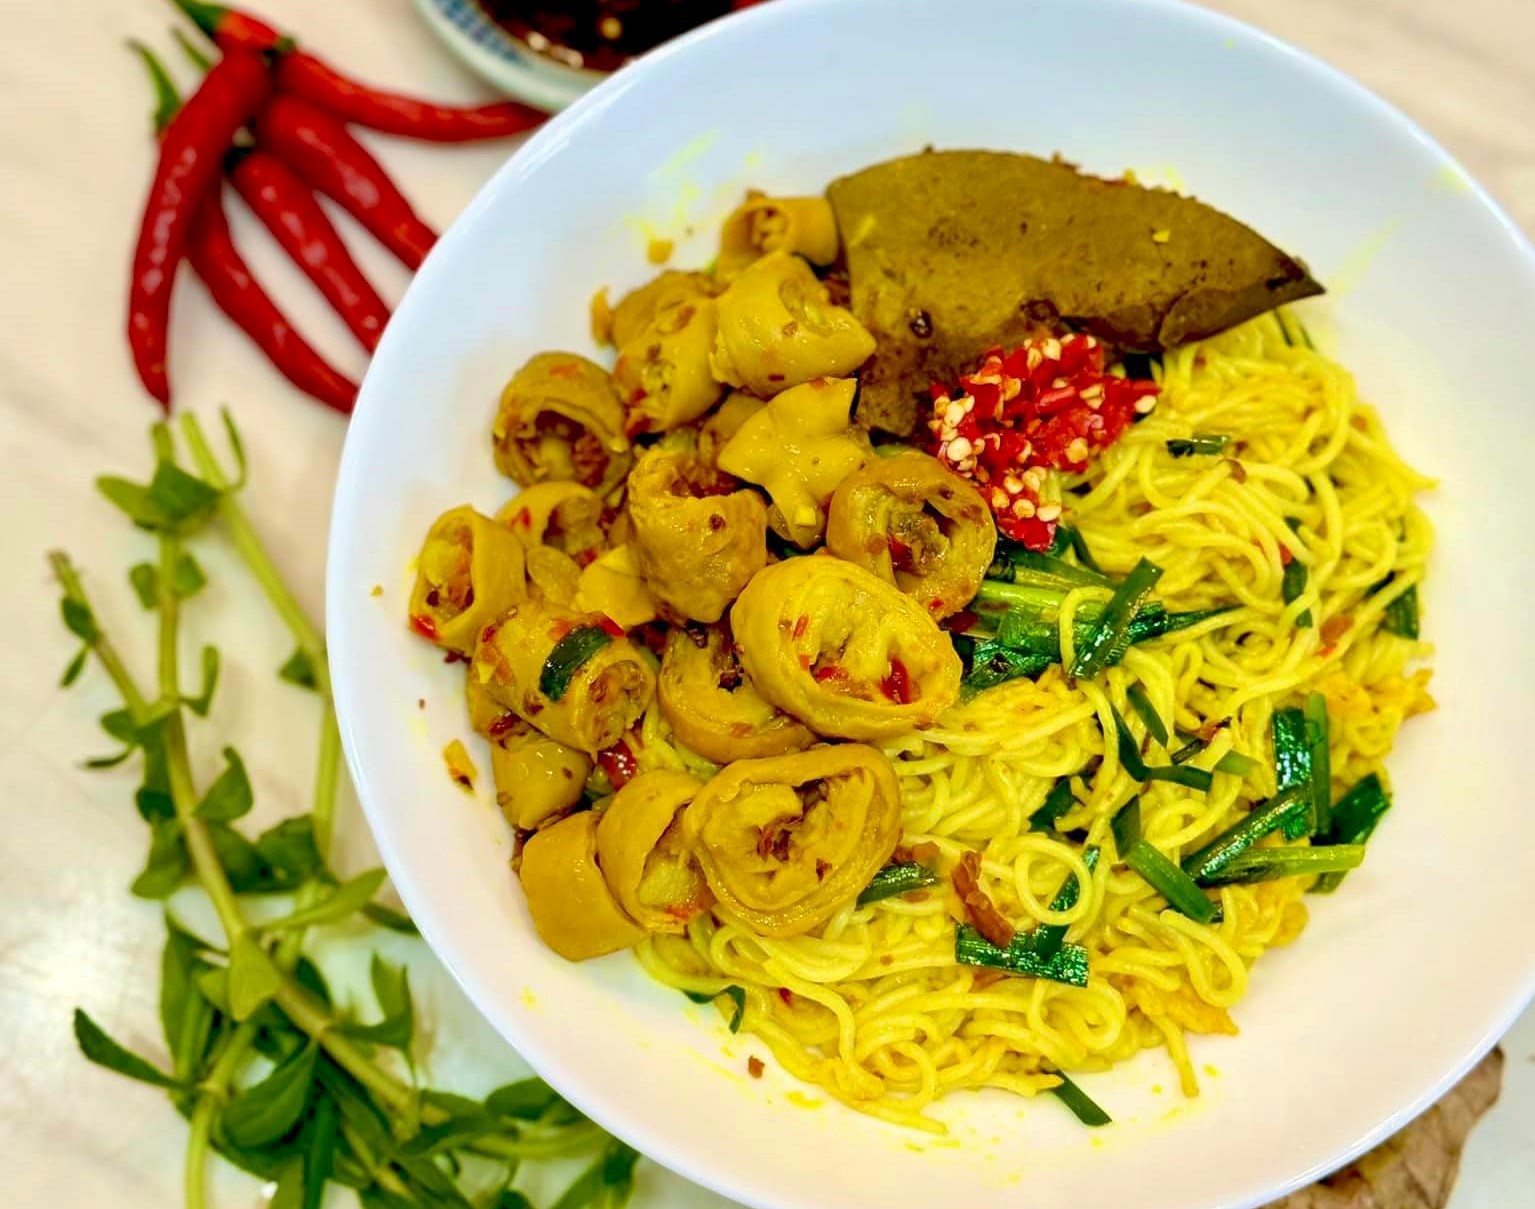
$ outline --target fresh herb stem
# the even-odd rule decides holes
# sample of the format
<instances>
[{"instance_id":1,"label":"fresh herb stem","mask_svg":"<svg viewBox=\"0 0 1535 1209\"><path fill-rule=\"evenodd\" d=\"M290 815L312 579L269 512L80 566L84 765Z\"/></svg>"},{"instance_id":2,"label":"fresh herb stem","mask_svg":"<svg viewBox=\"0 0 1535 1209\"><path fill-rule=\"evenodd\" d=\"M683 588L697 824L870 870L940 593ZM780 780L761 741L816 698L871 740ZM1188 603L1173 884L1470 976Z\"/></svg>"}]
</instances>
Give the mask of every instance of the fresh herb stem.
<instances>
[{"instance_id":1,"label":"fresh herb stem","mask_svg":"<svg viewBox=\"0 0 1535 1209\"><path fill-rule=\"evenodd\" d=\"M186 1209L206 1209L206 1172L212 1126L221 1102L205 1092L200 1096L192 1113L189 1124L190 1130L184 1165L184 1189Z\"/></svg>"},{"instance_id":2,"label":"fresh herb stem","mask_svg":"<svg viewBox=\"0 0 1535 1209\"><path fill-rule=\"evenodd\" d=\"M329 697L329 679L323 638L285 582L238 501L238 494L214 457L195 415L186 412L181 418L182 433L203 476L220 494L217 511L241 557L309 660L322 697Z\"/></svg>"},{"instance_id":3,"label":"fresh herb stem","mask_svg":"<svg viewBox=\"0 0 1535 1209\"><path fill-rule=\"evenodd\" d=\"M141 725L148 720L151 705L139 690L133 677L108 636L97 627L93 635L87 642L89 648L113 683L135 723ZM79 575L66 553L57 550L49 553L49 561L66 599L88 610L90 603Z\"/></svg>"}]
</instances>

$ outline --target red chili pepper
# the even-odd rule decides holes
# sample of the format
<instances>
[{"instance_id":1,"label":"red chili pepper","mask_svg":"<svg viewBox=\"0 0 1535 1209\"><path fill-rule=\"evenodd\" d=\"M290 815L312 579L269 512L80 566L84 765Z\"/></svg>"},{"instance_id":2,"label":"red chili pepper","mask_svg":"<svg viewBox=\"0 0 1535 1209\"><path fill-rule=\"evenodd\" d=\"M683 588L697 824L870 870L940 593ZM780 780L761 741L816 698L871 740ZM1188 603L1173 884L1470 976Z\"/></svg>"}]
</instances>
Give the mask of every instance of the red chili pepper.
<instances>
[{"instance_id":1,"label":"red chili pepper","mask_svg":"<svg viewBox=\"0 0 1535 1209\"><path fill-rule=\"evenodd\" d=\"M611 618L604 614L598 614L598 624L603 631L615 638L625 637L626 632L623 627Z\"/></svg>"},{"instance_id":2,"label":"red chili pepper","mask_svg":"<svg viewBox=\"0 0 1535 1209\"><path fill-rule=\"evenodd\" d=\"M390 310L354 261L339 234L309 188L280 158L258 149L251 151L237 150L232 157L230 177L238 192L318 289L364 347L373 352L390 317Z\"/></svg>"},{"instance_id":3,"label":"red chili pepper","mask_svg":"<svg viewBox=\"0 0 1535 1209\"><path fill-rule=\"evenodd\" d=\"M517 716L513 713L505 713L500 716L490 723L487 729L488 736L493 739L498 739L513 729L517 721Z\"/></svg>"},{"instance_id":4,"label":"red chili pepper","mask_svg":"<svg viewBox=\"0 0 1535 1209\"><path fill-rule=\"evenodd\" d=\"M315 189L338 202L411 269L418 268L436 240L436 234L420 219L376 159L349 133L341 122L304 101L278 94L271 98L257 119L258 142L279 156Z\"/></svg>"},{"instance_id":5,"label":"red chili pepper","mask_svg":"<svg viewBox=\"0 0 1535 1209\"><path fill-rule=\"evenodd\" d=\"M597 753L596 759L599 766L607 776L610 783L615 790L620 789L636 776L638 772L637 760L626 742L622 741L613 746Z\"/></svg>"},{"instance_id":6,"label":"red chili pepper","mask_svg":"<svg viewBox=\"0 0 1535 1209\"><path fill-rule=\"evenodd\" d=\"M529 131L544 122L546 114L511 100L479 106L446 105L376 89L350 78L309 53L297 51L282 55L276 71L280 91L304 99L344 121L395 135L439 143L452 143L509 137Z\"/></svg>"},{"instance_id":7,"label":"red chili pepper","mask_svg":"<svg viewBox=\"0 0 1535 1209\"><path fill-rule=\"evenodd\" d=\"M253 276L234 243L220 198L207 198L199 212L189 254L190 263L206 285L218 306L259 346L280 372L305 393L343 414L350 414L357 396L358 385L331 367L297 332Z\"/></svg>"},{"instance_id":8,"label":"red chili pepper","mask_svg":"<svg viewBox=\"0 0 1535 1209\"><path fill-rule=\"evenodd\" d=\"M194 0L174 0L185 14L225 51L239 48L283 51L277 67L278 85L281 92L306 100L343 121L400 136L442 143L449 143L508 137L526 132L544 122L546 114L512 100L477 106L447 105L377 89L349 77L312 54L292 48L292 40L258 18L226 6Z\"/></svg>"},{"instance_id":9,"label":"red chili pepper","mask_svg":"<svg viewBox=\"0 0 1535 1209\"><path fill-rule=\"evenodd\" d=\"M194 95L169 119L163 133L158 167L146 203L133 260L129 306L128 339L138 373L147 391L168 409L170 401L167 355L170 304L176 271L188 251L190 234L201 203L216 192L224 156L241 127L256 114L270 90L270 75L262 58L246 51L229 54L209 72Z\"/></svg>"},{"instance_id":10,"label":"red chili pepper","mask_svg":"<svg viewBox=\"0 0 1535 1209\"><path fill-rule=\"evenodd\" d=\"M420 635L432 641L436 641L438 636L437 627L431 618L423 614L412 614L409 620L411 628Z\"/></svg>"},{"instance_id":11,"label":"red chili pepper","mask_svg":"<svg viewBox=\"0 0 1535 1209\"><path fill-rule=\"evenodd\" d=\"M266 50L278 49L289 44L290 40L269 24L257 17L223 5L196 0L172 0L186 16L226 52L233 49Z\"/></svg>"},{"instance_id":12,"label":"red chili pepper","mask_svg":"<svg viewBox=\"0 0 1535 1209\"><path fill-rule=\"evenodd\" d=\"M881 689L888 698L901 705L909 704L913 701L911 680L907 669L901 660L892 657L890 664L890 672L881 683Z\"/></svg>"},{"instance_id":13,"label":"red chili pepper","mask_svg":"<svg viewBox=\"0 0 1535 1209\"><path fill-rule=\"evenodd\" d=\"M847 673L841 666L834 664L828 664L817 668L812 673L815 681L819 683L825 683L832 680L846 679Z\"/></svg>"}]
</instances>

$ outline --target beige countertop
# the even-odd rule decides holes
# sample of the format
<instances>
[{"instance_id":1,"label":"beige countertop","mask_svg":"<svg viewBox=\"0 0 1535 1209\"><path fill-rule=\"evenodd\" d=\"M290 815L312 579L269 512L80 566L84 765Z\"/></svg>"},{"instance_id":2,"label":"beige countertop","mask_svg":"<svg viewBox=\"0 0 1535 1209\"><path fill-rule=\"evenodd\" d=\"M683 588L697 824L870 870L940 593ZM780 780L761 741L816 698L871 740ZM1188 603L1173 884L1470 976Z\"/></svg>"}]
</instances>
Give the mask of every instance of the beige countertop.
<instances>
[{"instance_id":1,"label":"beige countertop","mask_svg":"<svg viewBox=\"0 0 1535 1209\"><path fill-rule=\"evenodd\" d=\"M160 1096L84 1064L68 1032L71 1007L83 1004L112 1032L147 1049L158 1045L155 997L161 909L127 895L147 841L131 805L129 773L84 773L78 762L108 745L91 720L113 703L96 679L67 696L54 688L70 652L43 557L46 548L64 544L85 568L140 667L150 639L123 575L149 548L90 489L95 474L142 472L150 411L133 378L121 334L127 251L150 163L147 87L123 40L142 36L169 50L165 0L12 0L0 49L0 258L6 286L0 347L0 564L12 568L0 598L0 625L8 636L0 664L0 1083L0 1152L7 1156L6 1205L157 1209L179 1203L184 1125ZM1535 0L1219 0L1214 6L1262 26L1343 68L1417 118L1532 232L1535 225ZM321 609L324 537L343 424L293 394L187 282L173 328L178 396L209 415L224 400L236 405L256 469L248 503L314 615ZM206 555L213 583L192 637L222 644L227 667L210 734L236 734L255 775L259 814L275 817L305 809L315 724L269 681L290 646L226 550ZM475 84L425 34L406 0L252 0L262 12L367 79L409 81L412 91L466 99L479 94ZM1535 1167L1535 1012L1511 1033L1505 1098L1474 1135L1452 1209L1507 1209L1529 1203ZM521 1068L419 945L397 940L387 947L410 960L429 1031L440 1040L428 1061L434 1078L484 1085ZM379 139L375 144L432 224L444 228L507 154L504 145L442 150ZM344 334L261 230L240 224L254 263L304 328L353 373L363 368ZM647 1165L637 1206L725 1206L724 1202ZM355 868L372 847L351 800L343 802L340 864ZM358 256L390 297L404 289L404 272L369 245ZM218 1183L221 1206L257 1205L253 1183L226 1172ZM212 737L198 759L217 759Z\"/></svg>"}]
</instances>

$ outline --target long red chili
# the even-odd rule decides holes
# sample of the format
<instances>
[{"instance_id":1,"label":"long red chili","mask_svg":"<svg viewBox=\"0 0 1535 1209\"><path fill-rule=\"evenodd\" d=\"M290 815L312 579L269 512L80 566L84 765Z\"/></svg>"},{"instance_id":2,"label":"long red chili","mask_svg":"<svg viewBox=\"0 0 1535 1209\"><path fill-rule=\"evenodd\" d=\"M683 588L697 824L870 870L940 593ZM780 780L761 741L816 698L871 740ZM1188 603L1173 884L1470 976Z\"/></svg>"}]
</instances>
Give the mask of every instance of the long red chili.
<instances>
[{"instance_id":1,"label":"long red chili","mask_svg":"<svg viewBox=\"0 0 1535 1209\"><path fill-rule=\"evenodd\" d=\"M204 281L217 304L266 352L270 360L296 385L319 400L342 411L350 411L358 387L329 366L292 327L256 281L234 245L222 204L221 187L216 184L195 214L188 237L188 256L193 268ZM175 86L159 60L142 44L133 45L147 67L156 96L155 130L162 138L181 105Z\"/></svg>"},{"instance_id":2,"label":"long red chili","mask_svg":"<svg viewBox=\"0 0 1535 1209\"><path fill-rule=\"evenodd\" d=\"M231 153L229 177L242 198L270 230L287 253L299 265L368 352L374 351L391 314L387 306L352 258L341 237L307 185L279 158L258 148L253 150L238 149Z\"/></svg>"},{"instance_id":3,"label":"long red chili","mask_svg":"<svg viewBox=\"0 0 1535 1209\"><path fill-rule=\"evenodd\" d=\"M282 159L313 187L341 204L411 269L419 268L437 236L418 216L375 158L351 136L341 122L304 101L279 94L272 96L257 118L257 141Z\"/></svg>"},{"instance_id":4,"label":"long red chili","mask_svg":"<svg viewBox=\"0 0 1535 1209\"><path fill-rule=\"evenodd\" d=\"M257 344L276 367L298 388L345 415L351 412L358 390L357 385L330 366L300 335L257 282L233 241L221 199L217 193L205 199L199 210L189 249L190 263L207 286L216 304Z\"/></svg>"},{"instance_id":5,"label":"long red chili","mask_svg":"<svg viewBox=\"0 0 1535 1209\"><path fill-rule=\"evenodd\" d=\"M222 159L238 132L257 112L271 89L271 77L263 58L247 50L227 54L207 75L198 89L170 120L163 133L160 159L145 207L133 260L129 303L128 338L137 371L147 391L168 409L170 402L167 351L170 306L176 269L186 254L191 223L200 203L215 191L222 169Z\"/></svg>"},{"instance_id":6,"label":"long red chili","mask_svg":"<svg viewBox=\"0 0 1535 1209\"><path fill-rule=\"evenodd\" d=\"M315 56L297 49L273 27L257 18L230 7L196 0L175 0L179 7L222 49L282 50L278 65L278 89L307 101L346 122L400 136L445 143L509 137L530 130L544 121L545 114L517 102L507 101L478 106L446 105L378 89L351 78Z\"/></svg>"},{"instance_id":7,"label":"long red chili","mask_svg":"<svg viewBox=\"0 0 1535 1209\"><path fill-rule=\"evenodd\" d=\"M440 143L451 143L508 137L523 133L544 122L546 114L511 100L474 107L441 104L381 90L351 79L316 57L300 50L281 55L276 69L279 90L304 99L347 122L400 136Z\"/></svg>"}]
</instances>

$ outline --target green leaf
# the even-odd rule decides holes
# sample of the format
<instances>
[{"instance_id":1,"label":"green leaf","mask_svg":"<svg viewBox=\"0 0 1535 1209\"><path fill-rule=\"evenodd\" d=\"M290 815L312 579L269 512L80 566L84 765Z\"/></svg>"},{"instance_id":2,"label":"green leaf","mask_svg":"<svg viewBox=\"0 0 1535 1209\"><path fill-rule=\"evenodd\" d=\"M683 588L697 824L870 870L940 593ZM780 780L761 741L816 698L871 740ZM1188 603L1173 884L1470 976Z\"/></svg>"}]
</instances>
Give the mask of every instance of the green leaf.
<instances>
[{"instance_id":1,"label":"green leaf","mask_svg":"<svg viewBox=\"0 0 1535 1209\"><path fill-rule=\"evenodd\" d=\"M137 746L140 741L140 727L135 721L130 711L125 708L104 713L98 720L99 724L108 735L130 746Z\"/></svg>"},{"instance_id":2,"label":"green leaf","mask_svg":"<svg viewBox=\"0 0 1535 1209\"><path fill-rule=\"evenodd\" d=\"M728 1026L731 1033L738 1033L746 1007L746 993L743 987L731 983L714 994L683 992L688 999L697 1004L709 1004L722 996L728 998L734 1006ZM926 881L927 886L935 883ZM860 902L866 901L860 897Z\"/></svg>"},{"instance_id":3,"label":"green leaf","mask_svg":"<svg viewBox=\"0 0 1535 1209\"><path fill-rule=\"evenodd\" d=\"M211 646L204 646L202 653L201 668L202 674L201 687L197 697L182 697L183 704L199 717L207 717L218 681L220 668L220 658L218 650Z\"/></svg>"},{"instance_id":4,"label":"green leaf","mask_svg":"<svg viewBox=\"0 0 1535 1209\"><path fill-rule=\"evenodd\" d=\"M419 935L419 931L409 916L380 903L374 902L363 908L362 914L372 922L391 931L406 935Z\"/></svg>"},{"instance_id":5,"label":"green leaf","mask_svg":"<svg viewBox=\"0 0 1535 1209\"><path fill-rule=\"evenodd\" d=\"M125 762L133 753L134 749L130 747L111 755L88 758L83 763L83 767L95 771L113 768Z\"/></svg>"},{"instance_id":6,"label":"green leaf","mask_svg":"<svg viewBox=\"0 0 1535 1209\"><path fill-rule=\"evenodd\" d=\"M60 678L59 684L60 688L67 688L74 684L84 670L90 651L89 646L83 646L70 661Z\"/></svg>"},{"instance_id":7,"label":"green leaf","mask_svg":"<svg viewBox=\"0 0 1535 1209\"><path fill-rule=\"evenodd\" d=\"M207 584L206 576L200 565L191 553L182 553L175 566L172 579L172 588L178 599L184 600L195 596Z\"/></svg>"},{"instance_id":8,"label":"green leaf","mask_svg":"<svg viewBox=\"0 0 1535 1209\"><path fill-rule=\"evenodd\" d=\"M346 919L361 910L375 896L385 879L385 871L381 868L367 871L343 883L324 899L265 925L268 931L334 924Z\"/></svg>"},{"instance_id":9,"label":"green leaf","mask_svg":"<svg viewBox=\"0 0 1535 1209\"><path fill-rule=\"evenodd\" d=\"M69 597L61 599L60 606L63 623L69 631L88 645L96 642L100 637L100 631L90 607L83 602Z\"/></svg>"},{"instance_id":10,"label":"green leaf","mask_svg":"<svg viewBox=\"0 0 1535 1209\"><path fill-rule=\"evenodd\" d=\"M164 519L150 498L149 490L144 486L117 476L100 476L96 481L97 488L106 499L127 515L134 524L142 528L153 529L161 527Z\"/></svg>"},{"instance_id":11,"label":"green leaf","mask_svg":"<svg viewBox=\"0 0 1535 1209\"><path fill-rule=\"evenodd\" d=\"M270 867L272 878L288 887L295 888L313 876L322 866L322 859L315 844L312 816L305 815L284 820L263 833L256 842L256 849Z\"/></svg>"},{"instance_id":12,"label":"green leaf","mask_svg":"<svg viewBox=\"0 0 1535 1209\"><path fill-rule=\"evenodd\" d=\"M178 1079L189 1081L197 1077L211 1035L214 1021L213 1005L198 987L197 978L211 967L201 956L208 948L207 943L182 928L168 912L166 916L167 938L162 954L159 1011L164 1037L173 1060L173 1068Z\"/></svg>"},{"instance_id":13,"label":"green leaf","mask_svg":"<svg viewBox=\"0 0 1535 1209\"><path fill-rule=\"evenodd\" d=\"M497 1089L488 1095L484 1102L486 1110L495 1115L523 1121L538 1120L560 1097L542 1079L531 1077Z\"/></svg>"},{"instance_id":14,"label":"green leaf","mask_svg":"<svg viewBox=\"0 0 1535 1209\"><path fill-rule=\"evenodd\" d=\"M303 1162L303 1194L299 1209L320 1209L324 1198L325 1186L334 1169L338 1135L338 1113L334 1099L321 1095L316 1101L313 1112L305 1130L307 1146Z\"/></svg>"},{"instance_id":15,"label":"green leaf","mask_svg":"<svg viewBox=\"0 0 1535 1209\"><path fill-rule=\"evenodd\" d=\"M533 1205L523 1193L514 1189L507 1188L502 1190L496 1200L490 1204L490 1209L534 1209Z\"/></svg>"},{"instance_id":16,"label":"green leaf","mask_svg":"<svg viewBox=\"0 0 1535 1209\"><path fill-rule=\"evenodd\" d=\"M247 481L248 467L247 458L243 440L228 408L223 408L220 413L229 445L237 466L237 474L228 487L229 492L236 492L242 489Z\"/></svg>"},{"instance_id":17,"label":"green leaf","mask_svg":"<svg viewBox=\"0 0 1535 1209\"><path fill-rule=\"evenodd\" d=\"M315 964L306 957L301 956L294 965L293 974L295 981L313 995L328 1008L333 1002L328 984L323 974Z\"/></svg>"},{"instance_id":18,"label":"green leaf","mask_svg":"<svg viewBox=\"0 0 1535 1209\"><path fill-rule=\"evenodd\" d=\"M406 1174L408 1184L425 1205L433 1209L474 1209L474 1205L465 1198L449 1175L443 1171L431 1157L421 1156L406 1156L402 1154L397 1160L397 1164Z\"/></svg>"},{"instance_id":19,"label":"green leaf","mask_svg":"<svg viewBox=\"0 0 1535 1209\"><path fill-rule=\"evenodd\" d=\"M226 822L243 817L253 806L253 791L242 759L234 748L226 747L223 752L226 766L208 789L194 809L195 816L201 819Z\"/></svg>"},{"instance_id":20,"label":"green leaf","mask_svg":"<svg viewBox=\"0 0 1535 1209\"><path fill-rule=\"evenodd\" d=\"M151 824L151 842L150 851L144 868L131 885L131 892L137 897L154 900L166 898L181 885L188 871L189 861L179 820L171 817L155 819Z\"/></svg>"},{"instance_id":21,"label":"green leaf","mask_svg":"<svg viewBox=\"0 0 1535 1209\"><path fill-rule=\"evenodd\" d=\"M588 1206L601 1206L605 1209L617 1209L627 1203L632 1194L633 1170L639 1158L638 1152L614 1139L605 1151L567 1190L555 1203L552 1209L584 1209Z\"/></svg>"},{"instance_id":22,"label":"green leaf","mask_svg":"<svg viewBox=\"0 0 1535 1209\"><path fill-rule=\"evenodd\" d=\"M359 1083L323 1054L316 1068L316 1080L333 1098L348 1133L356 1137L362 1146L376 1156L392 1149L394 1142L387 1119Z\"/></svg>"},{"instance_id":23,"label":"green leaf","mask_svg":"<svg viewBox=\"0 0 1535 1209\"><path fill-rule=\"evenodd\" d=\"M301 648L297 648L279 670L278 674L281 679L307 689L316 689L317 681L312 662L307 653Z\"/></svg>"},{"instance_id":24,"label":"green leaf","mask_svg":"<svg viewBox=\"0 0 1535 1209\"><path fill-rule=\"evenodd\" d=\"M129 572L130 583L142 608L149 610L155 609L159 601L159 577L157 567L150 563L146 562L134 565Z\"/></svg>"},{"instance_id":25,"label":"green leaf","mask_svg":"<svg viewBox=\"0 0 1535 1209\"><path fill-rule=\"evenodd\" d=\"M74 1036L83 1055L93 1063L135 1080L171 1090L182 1090L184 1086L138 1055L131 1052L108 1036L83 1010L76 1008L73 1017Z\"/></svg>"},{"instance_id":26,"label":"green leaf","mask_svg":"<svg viewBox=\"0 0 1535 1209\"><path fill-rule=\"evenodd\" d=\"M220 966L211 966L197 974L195 979L199 992L222 1012L229 1014L228 981L228 970Z\"/></svg>"},{"instance_id":27,"label":"green leaf","mask_svg":"<svg viewBox=\"0 0 1535 1209\"><path fill-rule=\"evenodd\" d=\"M152 505L176 527L183 529L207 517L217 505L220 493L208 484L168 461L160 461L148 489L148 496Z\"/></svg>"},{"instance_id":28,"label":"green leaf","mask_svg":"<svg viewBox=\"0 0 1535 1209\"><path fill-rule=\"evenodd\" d=\"M416 1200L399 1197L376 1186L359 1190L359 1202L362 1209L422 1209L422 1203Z\"/></svg>"},{"instance_id":29,"label":"green leaf","mask_svg":"<svg viewBox=\"0 0 1535 1209\"><path fill-rule=\"evenodd\" d=\"M308 1106L314 1085L318 1046L311 1041L278 1065L263 1080L235 1094L223 1112L223 1128L232 1142L246 1148L260 1148L276 1142L292 1131L302 1118Z\"/></svg>"},{"instance_id":30,"label":"green leaf","mask_svg":"<svg viewBox=\"0 0 1535 1209\"><path fill-rule=\"evenodd\" d=\"M375 953L370 964L370 979L382 1016L379 1022L371 1025L349 1024L342 1027L349 1035L402 1051L408 1050L413 1040L414 1028L413 1004L408 983L408 971L403 967L391 966Z\"/></svg>"},{"instance_id":31,"label":"green leaf","mask_svg":"<svg viewBox=\"0 0 1535 1209\"><path fill-rule=\"evenodd\" d=\"M228 977L231 1014L238 1020L244 1020L269 1000L280 987L281 977L268 955L250 932L241 932L231 947Z\"/></svg>"}]
</instances>

